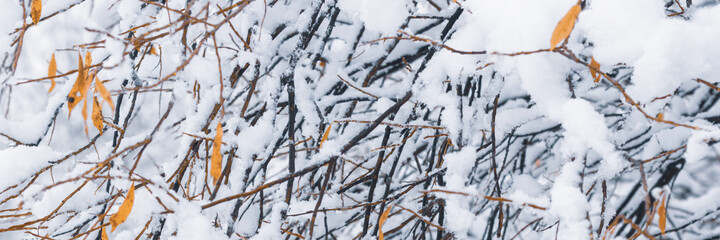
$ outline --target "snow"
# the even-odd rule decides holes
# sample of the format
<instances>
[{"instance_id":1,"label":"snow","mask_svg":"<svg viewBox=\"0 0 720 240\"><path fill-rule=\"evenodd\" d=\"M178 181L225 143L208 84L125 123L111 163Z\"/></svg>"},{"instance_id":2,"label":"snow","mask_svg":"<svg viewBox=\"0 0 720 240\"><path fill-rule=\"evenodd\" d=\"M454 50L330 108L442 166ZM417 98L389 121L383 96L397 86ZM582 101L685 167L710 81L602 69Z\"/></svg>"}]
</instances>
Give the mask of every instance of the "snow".
<instances>
[{"instance_id":1,"label":"snow","mask_svg":"<svg viewBox=\"0 0 720 240\"><path fill-rule=\"evenodd\" d=\"M595 111L590 103L581 99L573 99L565 103L563 107L564 115L564 119L562 125L565 130L565 143L563 152L566 157L572 157L576 154L582 154L584 149L592 149L600 154L603 158L600 169L600 176L607 178L613 177L616 174L624 167L624 162L621 158L620 154L616 152L613 145L608 140L608 131L602 116Z\"/></svg>"},{"instance_id":2,"label":"snow","mask_svg":"<svg viewBox=\"0 0 720 240\"><path fill-rule=\"evenodd\" d=\"M556 179L550 192L551 198L551 202L548 213L558 217L560 226L560 231L559 235L571 239L583 239L591 235L589 231L590 224L586 218L586 215L590 207L584 195L578 187L580 180L580 173L582 166L579 161L566 163L562 169L560 175Z\"/></svg>"},{"instance_id":3,"label":"snow","mask_svg":"<svg viewBox=\"0 0 720 240\"><path fill-rule=\"evenodd\" d=\"M653 99L673 92L683 82L694 78L717 79L720 74L717 69L720 64L720 60L716 57L720 52L712 45L720 40L720 32L716 31L720 25L720 7L715 6L699 9L689 21L666 18L662 2L650 0L632 1L609 0L593 2L587 11L583 12L579 18L578 29L586 33L588 38L594 42L593 57L602 65L611 65L619 63L628 63L634 66L633 84L627 91L639 101L646 103Z\"/></svg>"},{"instance_id":4,"label":"snow","mask_svg":"<svg viewBox=\"0 0 720 240\"><path fill-rule=\"evenodd\" d=\"M13 185L18 184L22 181L29 180L27 177L38 171L51 162L60 159L60 153L54 152L52 148L45 146L30 147L28 146L18 146L0 150L0 169L2 169L2 178L0 178L0 188L5 189Z\"/></svg>"},{"instance_id":5,"label":"snow","mask_svg":"<svg viewBox=\"0 0 720 240\"><path fill-rule=\"evenodd\" d=\"M180 202L176 208L177 219L183 219L177 222L177 233L178 234L168 239L181 240L204 239L227 239L227 237L218 230L213 227L210 223L211 222L206 216L202 214L199 206L186 202Z\"/></svg>"},{"instance_id":6,"label":"snow","mask_svg":"<svg viewBox=\"0 0 720 240\"><path fill-rule=\"evenodd\" d=\"M392 0L388 1L384 0L359 0L355 1L338 1L340 9L349 13L352 17L357 18L364 23L367 28L373 31L376 31L384 35L388 34L392 34L400 29L400 27L405 21L409 14L409 12L402 10L406 9L406 0Z\"/></svg>"},{"instance_id":7,"label":"snow","mask_svg":"<svg viewBox=\"0 0 720 240\"><path fill-rule=\"evenodd\" d=\"M43 22L15 32L30 22L30 1L4 1L0 20L0 220L0 239L21 239L47 235L56 238L95 237L98 232L90 229L104 223L96 216L117 211L123 198L113 198L137 184L135 205L127 220L110 234L111 239L133 239L140 234L159 234L161 239L285 239L296 233L305 238L374 239L381 206L402 206L411 211L395 208L383 230L398 229L385 238L435 238L438 234L463 239L513 238L557 239L583 239L608 233L596 223L608 224L614 215L630 216L645 196L637 161L643 161L644 175L654 197L661 188L670 195L668 214L675 224L690 223L677 232L684 240L720 235L719 223L701 220L717 214L720 147L720 93L711 84L720 83L720 6L717 1L621 0L585 1L574 28L563 47L548 51L554 28L577 0L534 1L530 0L418 1L401 0L193 1L169 0L165 3L137 1L43 1ZM99 77L111 93L117 113L103 105L102 115L107 127L101 135L78 111L70 115L65 103L77 76L77 56L91 53ZM217 123L224 129L222 161L229 171L217 187L207 172ZM587 65L593 58L613 81L595 82ZM50 80L43 80L53 53L57 62L56 87L49 93ZM409 92L413 96L396 111L379 118ZM364 178L375 172L380 148L384 154L377 178ZM427 224L421 237L421 222L414 212L446 231ZM321 195L311 237L309 221ZM498 231L500 204L507 229ZM233 68L247 66L242 75L232 80ZM288 126L290 111L296 112L295 126ZM281 79L291 73L294 89ZM286 198L290 178L293 183L288 205ZM609 237L626 237L630 228ZM364 181L344 191L339 190L358 180ZM366 202L374 183L373 203ZM372 205L366 227L365 208ZM386 145L382 145L386 129L390 129ZM660 231L654 221L648 231ZM651 119L661 112L663 121ZM19 231L12 227L28 223ZM151 46L158 55L146 52ZM288 88L296 92L291 100ZM330 126L326 140L322 134Z\"/></svg>"}]
</instances>

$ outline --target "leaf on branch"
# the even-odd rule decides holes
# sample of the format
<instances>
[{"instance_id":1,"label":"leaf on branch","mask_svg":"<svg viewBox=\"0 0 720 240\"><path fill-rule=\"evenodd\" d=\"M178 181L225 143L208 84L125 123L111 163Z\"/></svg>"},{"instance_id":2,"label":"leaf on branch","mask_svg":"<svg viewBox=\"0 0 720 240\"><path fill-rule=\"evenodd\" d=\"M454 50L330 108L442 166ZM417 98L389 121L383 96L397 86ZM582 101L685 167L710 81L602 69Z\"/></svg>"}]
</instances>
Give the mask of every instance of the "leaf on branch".
<instances>
[{"instance_id":1,"label":"leaf on branch","mask_svg":"<svg viewBox=\"0 0 720 240\"><path fill-rule=\"evenodd\" d=\"M93 97L93 101L92 116L93 125L98 129L98 131L102 133L103 126L103 118L101 108L96 97Z\"/></svg>"},{"instance_id":2,"label":"leaf on branch","mask_svg":"<svg viewBox=\"0 0 720 240\"><path fill-rule=\"evenodd\" d=\"M593 78L594 83L598 83L600 80L602 76L602 74L601 74L597 71L594 69L600 69L600 64L597 62L595 60L592 56L590 66L592 67L590 68L591 74Z\"/></svg>"},{"instance_id":3,"label":"leaf on branch","mask_svg":"<svg viewBox=\"0 0 720 240\"><path fill-rule=\"evenodd\" d=\"M83 107L82 112L85 134L86 132L86 136L88 136L87 117L88 117L87 100L87 93L92 80L95 77L96 73L95 71L88 73L87 76L85 80L86 87L84 91L81 92L82 98L81 97ZM86 63L86 68L87 66L87 61Z\"/></svg>"},{"instance_id":4,"label":"leaf on branch","mask_svg":"<svg viewBox=\"0 0 720 240\"><path fill-rule=\"evenodd\" d=\"M134 192L135 188L134 185L131 185L130 189L129 189L125 198L125 200L120 207L117 213L113 214L110 219L110 222L112 227L111 231L114 231L118 225L122 224L127 218L129 215L132 209L134 200Z\"/></svg>"},{"instance_id":5,"label":"leaf on branch","mask_svg":"<svg viewBox=\"0 0 720 240\"><path fill-rule=\"evenodd\" d=\"M109 92L105 87L103 83L96 76L95 79L95 86L96 90L100 93L100 95L108 104L114 112L114 105Z\"/></svg>"},{"instance_id":6,"label":"leaf on branch","mask_svg":"<svg viewBox=\"0 0 720 240\"><path fill-rule=\"evenodd\" d=\"M109 240L108 236L106 232L105 227L102 227L101 232L101 240Z\"/></svg>"},{"instance_id":7,"label":"leaf on branch","mask_svg":"<svg viewBox=\"0 0 720 240\"><path fill-rule=\"evenodd\" d=\"M660 230L662 235L665 235L666 223L666 201L667 199L666 194L663 193L659 208L658 210L659 218L658 222Z\"/></svg>"},{"instance_id":8,"label":"leaf on branch","mask_svg":"<svg viewBox=\"0 0 720 240\"><path fill-rule=\"evenodd\" d=\"M212 147L211 164L211 168L210 173L213 178L213 182L217 182L221 174L222 162L221 148L223 132L222 127L220 122L218 122L215 138L214 138Z\"/></svg>"},{"instance_id":9,"label":"leaf on branch","mask_svg":"<svg viewBox=\"0 0 720 240\"><path fill-rule=\"evenodd\" d=\"M30 14L34 24L37 25L40 19L41 15L42 8L42 4L41 0L32 0L31 6L31 10Z\"/></svg>"},{"instance_id":10,"label":"leaf on branch","mask_svg":"<svg viewBox=\"0 0 720 240\"><path fill-rule=\"evenodd\" d=\"M87 137L88 135L87 118L88 115L87 110L87 102L86 97L83 96L82 100L82 104L83 108L81 112L82 114L83 120L84 118L83 124L84 122L84 130L86 134Z\"/></svg>"},{"instance_id":11,"label":"leaf on branch","mask_svg":"<svg viewBox=\"0 0 720 240\"><path fill-rule=\"evenodd\" d=\"M49 89L48 93L52 92L56 84L55 80L54 79L56 75L57 68L54 53L53 53L49 64L48 71L48 77L50 77L51 82L51 86Z\"/></svg>"},{"instance_id":12,"label":"leaf on branch","mask_svg":"<svg viewBox=\"0 0 720 240\"><path fill-rule=\"evenodd\" d=\"M92 64L92 57L90 52L88 52L90 51L86 52L85 59L85 71L89 71L89 69Z\"/></svg>"},{"instance_id":13,"label":"leaf on branch","mask_svg":"<svg viewBox=\"0 0 720 240\"><path fill-rule=\"evenodd\" d=\"M89 85L86 80L86 73L85 68L82 61L82 56L78 53L78 74L75 82L68 96L68 102L69 118L72 112L72 111L77 104L81 101L84 96L84 93Z\"/></svg>"},{"instance_id":14,"label":"leaf on branch","mask_svg":"<svg viewBox=\"0 0 720 240\"><path fill-rule=\"evenodd\" d=\"M575 23L581 10L579 3L574 5L558 23L552 35L551 40L551 46L550 50L554 50L557 45L568 37L572 31Z\"/></svg>"},{"instance_id":15,"label":"leaf on branch","mask_svg":"<svg viewBox=\"0 0 720 240\"><path fill-rule=\"evenodd\" d=\"M323 135L321 140L318 146L318 150L319 149L321 148L323 143L329 136L330 130L331 130L332 122L327 128Z\"/></svg>"},{"instance_id":16,"label":"leaf on branch","mask_svg":"<svg viewBox=\"0 0 720 240\"><path fill-rule=\"evenodd\" d=\"M379 240L383 240L384 238L384 234L382 230L382 227L388 216L392 207L392 205L388 205L388 208L384 211L380 217L378 225L378 238Z\"/></svg>"}]
</instances>

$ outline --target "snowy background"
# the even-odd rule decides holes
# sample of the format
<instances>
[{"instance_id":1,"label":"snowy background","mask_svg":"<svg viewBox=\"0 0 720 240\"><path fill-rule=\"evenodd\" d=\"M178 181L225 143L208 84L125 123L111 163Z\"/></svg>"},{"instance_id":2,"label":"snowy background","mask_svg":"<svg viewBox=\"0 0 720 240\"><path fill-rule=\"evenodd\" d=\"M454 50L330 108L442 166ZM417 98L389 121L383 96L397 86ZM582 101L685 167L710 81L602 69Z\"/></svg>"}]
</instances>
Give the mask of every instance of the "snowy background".
<instances>
[{"instance_id":1,"label":"snowy background","mask_svg":"<svg viewBox=\"0 0 720 240\"><path fill-rule=\"evenodd\" d=\"M720 0L466 0L116 0L0 0L0 239L720 239L720 144Z\"/></svg>"}]
</instances>

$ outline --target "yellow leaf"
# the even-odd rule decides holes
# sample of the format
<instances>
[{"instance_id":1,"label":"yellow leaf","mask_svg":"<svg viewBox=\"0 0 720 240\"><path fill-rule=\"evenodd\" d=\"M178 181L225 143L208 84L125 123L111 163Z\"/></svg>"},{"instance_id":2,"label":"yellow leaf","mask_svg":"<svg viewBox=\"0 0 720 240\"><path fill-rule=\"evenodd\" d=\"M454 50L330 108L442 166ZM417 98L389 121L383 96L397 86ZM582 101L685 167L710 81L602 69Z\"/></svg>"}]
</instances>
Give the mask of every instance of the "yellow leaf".
<instances>
[{"instance_id":1,"label":"yellow leaf","mask_svg":"<svg viewBox=\"0 0 720 240\"><path fill-rule=\"evenodd\" d=\"M82 114L84 121L83 120L84 126L84 130L86 134L87 137L88 135L87 118L87 102L86 97L83 97L82 102L83 100L82 106L83 104Z\"/></svg>"},{"instance_id":2,"label":"yellow leaf","mask_svg":"<svg viewBox=\"0 0 720 240\"><path fill-rule=\"evenodd\" d=\"M134 185L131 185L130 189L129 189L125 198L125 200L120 207L117 213L113 214L110 219L110 222L112 227L111 231L115 230L117 226L124 222L130 213L132 209L134 200L134 192L135 188Z\"/></svg>"},{"instance_id":3,"label":"yellow leaf","mask_svg":"<svg viewBox=\"0 0 720 240\"><path fill-rule=\"evenodd\" d=\"M92 64L92 57L90 52L88 52L90 51L86 52L85 59L85 72L86 70L87 72Z\"/></svg>"},{"instance_id":4,"label":"yellow leaf","mask_svg":"<svg viewBox=\"0 0 720 240\"><path fill-rule=\"evenodd\" d=\"M663 113L658 113L656 117L658 120L663 120L664 116Z\"/></svg>"},{"instance_id":5,"label":"yellow leaf","mask_svg":"<svg viewBox=\"0 0 720 240\"><path fill-rule=\"evenodd\" d=\"M103 118L101 108L96 97L93 97L93 101L92 116L93 125L98 129L98 131L102 133L103 126Z\"/></svg>"},{"instance_id":6,"label":"yellow leaf","mask_svg":"<svg viewBox=\"0 0 720 240\"><path fill-rule=\"evenodd\" d=\"M332 124L330 124L327 128L324 134L323 135L318 147L319 150L321 148L324 141L327 140L328 137L331 129Z\"/></svg>"},{"instance_id":7,"label":"yellow leaf","mask_svg":"<svg viewBox=\"0 0 720 240\"><path fill-rule=\"evenodd\" d=\"M41 15L42 8L42 4L41 0L32 0L31 6L31 10L30 14L34 24L37 25L40 19Z\"/></svg>"},{"instance_id":8,"label":"yellow leaf","mask_svg":"<svg viewBox=\"0 0 720 240\"><path fill-rule=\"evenodd\" d=\"M90 73L89 74L85 80L85 84L83 89L81 89L81 98L83 107L82 112L85 133L87 137L88 133L87 120L88 115L87 102L87 92L88 92L91 81L97 73L94 71ZM86 65L87 67L87 63L86 61Z\"/></svg>"},{"instance_id":9,"label":"yellow leaf","mask_svg":"<svg viewBox=\"0 0 720 240\"><path fill-rule=\"evenodd\" d=\"M568 37L572 31L575 23L581 10L579 3L574 5L558 23L552 35L551 40L551 50L554 50L557 45Z\"/></svg>"},{"instance_id":10,"label":"yellow leaf","mask_svg":"<svg viewBox=\"0 0 720 240\"><path fill-rule=\"evenodd\" d=\"M600 67L599 63L596 62L592 56L590 66L592 67L590 68L591 74L593 78L594 83L598 83L600 80L602 76L602 74L601 74L597 71L594 69L600 69Z\"/></svg>"},{"instance_id":11,"label":"yellow leaf","mask_svg":"<svg viewBox=\"0 0 720 240\"><path fill-rule=\"evenodd\" d=\"M659 218L659 227L663 236L665 234L666 224L666 198L665 194L662 194L662 197L660 205L658 210Z\"/></svg>"},{"instance_id":12,"label":"yellow leaf","mask_svg":"<svg viewBox=\"0 0 720 240\"><path fill-rule=\"evenodd\" d=\"M86 77L85 69L82 61L82 57L79 53L78 64L78 75L74 84L68 96L68 102L69 116L70 116L74 107L80 102L83 95L81 89L85 89L85 81Z\"/></svg>"},{"instance_id":13,"label":"yellow leaf","mask_svg":"<svg viewBox=\"0 0 720 240\"><path fill-rule=\"evenodd\" d=\"M388 216L392 207L392 205L389 205L387 209L384 211L380 217L378 225L378 238L379 240L383 240L384 238L384 234L382 230L382 227Z\"/></svg>"},{"instance_id":14,"label":"yellow leaf","mask_svg":"<svg viewBox=\"0 0 720 240\"><path fill-rule=\"evenodd\" d=\"M96 76L95 79L95 85L98 92L99 92L101 97L108 103L113 111L114 111L114 107L113 102L111 98L111 96L107 89L106 89L101 81Z\"/></svg>"},{"instance_id":15,"label":"yellow leaf","mask_svg":"<svg viewBox=\"0 0 720 240\"><path fill-rule=\"evenodd\" d=\"M213 182L217 182L221 174L222 163L222 159L221 150L223 130L220 122L219 121L216 129L216 133L215 137L213 141L212 149L211 164L211 168L210 173L214 180Z\"/></svg>"},{"instance_id":16,"label":"yellow leaf","mask_svg":"<svg viewBox=\"0 0 720 240\"><path fill-rule=\"evenodd\" d=\"M105 227L102 227L101 232L101 240L109 240L108 236L106 232Z\"/></svg>"},{"instance_id":17,"label":"yellow leaf","mask_svg":"<svg viewBox=\"0 0 720 240\"><path fill-rule=\"evenodd\" d=\"M51 86L48 92L49 93L53 90L56 84L54 78L56 75L57 68L54 53L53 53L48 69L48 77L50 77L51 82Z\"/></svg>"}]
</instances>

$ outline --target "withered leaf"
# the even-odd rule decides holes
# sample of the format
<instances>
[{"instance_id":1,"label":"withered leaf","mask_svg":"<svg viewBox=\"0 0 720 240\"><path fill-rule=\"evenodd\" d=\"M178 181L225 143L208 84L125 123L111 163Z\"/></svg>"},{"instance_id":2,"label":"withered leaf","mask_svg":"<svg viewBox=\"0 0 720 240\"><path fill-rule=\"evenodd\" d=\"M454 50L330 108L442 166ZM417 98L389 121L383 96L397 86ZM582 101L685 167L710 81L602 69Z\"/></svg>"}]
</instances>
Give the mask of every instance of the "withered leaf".
<instances>
[{"instance_id":1,"label":"withered leaf","mask_svg":"<svg viewBox=\"0 0 720 240\"><path fill-rule=\"evenodd\" d=\"M101 240L109 240L108 236L106 232L105 227L102 227L101 232Z\"/></svg>"},{"instance_id":2,"label":"withered leaf","mask_svg":"<svg viewBox=\"0 0 720 240\"><path fill-rule=\"evenodd\" d=\"M330 124L327 128L323 135L318 147L319 150L321 148L324 141L327 140L328 137L331 129L332 124Z\"/></svg>"},{"instance_id":3,"label":"withered leaf","mask_svg":"<svg viewBox=\"0 0 720 240\"><path fill-rule=\"evenodd\" d=\"M53 53L49 64L48 71L48 77L50 77L51 82L51 86L49 89L48 93L52 92L56 84L55 80L54 79L56 75L57 68L54 53Z\"/></svg>"},{"instance_id":4,"label":"withered leaf","mask_svg":"<svg viewBox=\"0 0 720 240\"><path fill-rule=\"evenodd\" d=\"M85 71L89 71L89 69L92 64L92 57L90 52L88 52L90 51L86 52L85 59Z\"/></svg>"},{"instance_id":5,"label":"withered leaf","mask_svg":"<svg viewBox=\"0 0 720 240\"><path fill-rule=\"evenodd\" d=\"M551 40L551 50L555 49L557 45L568 37L572 31L575 23L581 10L579 3L574 5L558 23L552 35Z\"/></svg>"},{"instance_id":6,"label":"withered leaf","mask_svg":"<svg viewBox=\"0 0 720 240\"><path fill-rule=\"evenodd\" d=\"M222 162L221 148L223 132L222 127L220 121L216 128L216 133L215 137L213 141L212 149L211 162L211 166L210 173L213 178L213 182L217 182L221 174Z\"/></svg>"},{"instance_id":7,"label":"withered leaf","mask_svg":"<svg viewBox=\"0 0 720 240\"><path fill-rule=\"evenodd\" d=\"M663 195L662 193L662 197L658 211L659 217L658 223L661 231L661 234L663 235L665 234L666 226L666 202L667 198L664 193Z\"/></svg>"},{"instance_id":8,"label":"withered leaf","mask_svg":"<svg viewBox=\"0 0 720 240\"><path fill-rule=\"evenodd\" d=\"M380 217L378 224L378 238L379 240L383 240L384 238L384 234L382 230L382 227L388 216L392 207L392 205L389 205L387 209L384 211Z\"/></svg>"},{"instance_id":9,"label":"withered leaf","mask_svg":"<svg viewBox=\"0 0 720 240\"><path fill-rule=\"evenodd\" d=\"M600 69L600 64L597 62L595 60L592 56L590 66L592 67L590 68L591 74L593 78L594 83L598 83L600 80L602 76L602 74L601 74L597 71L594 69Z\"/></svg>"},{"instance_id":10,"label":"withered leaf","mask_svg":"<svg viewBox=\"0 0 720 240\"><path fill-rule=\"evenodd\" d=\"M98 129L98 131L102 133L103 126L103 118L101 108L98 101L96 97L93 97L93 101L92 116L93 125Z\"/></svg>"},{"instance_id":11,"label":"withered leaf","mask_svg":"<svg viewBox=\"0 0 720 240\"><path fill-rule=\"evenodd\" d=\"M83 96L83 89L87 89L90 85L86 86L86 72L83 64L82 57L79 53L78 56L78 69L77 73L78 73L76 80L68 96L68 102L69 116L71 115L72 111L77 104L81 101Z\"/></svg>"},{"instance_id":12,"label":"withered leaf","mask_svg":"<svg viewBox=\"0 0 720 240\"><path fill-rule=\"evenodd\" d=\"M42 4L41 0L32 0L31 6L31 10L30 14L34 24L37 25L40 19L41 15L42 8Z\"/></svg>"},{"instance_id":13,"label":"withered leaf","mask_svg":"<svg viewBox=\"0 0 720 240\"><path fill-rule=\"evenodd\" d=\"M87 95L91 81L97 73L94 71L90 72L88 76L86 77L85 82L84 89L81 89L81 99L83 107L82 112L85 134L86 132L86 136L88 136L87 117L88 117L87 100Z\"/></svg>"},{"instance_id":14,"label":"withered leaf","mask_svg":"<svg viewBox=\"0 0 720 240\"><path fill-rule=\"evenodd\" d=\"M111 216L110 221L112 227L111 231L114 231L118 225L122 224L127 218L129 215L132 209L134 200L134 192L135 188L132 184L130 188L128 191L124 201L117 212Z\"/></svg>"},{"instance_id":15,"label":"withered leaf","mask_svg":"<svg viewBox=\"0 0 720 240\"><path fill-rule=\"evenodd\" d=\"M100 95L108 104L114 112L114 105L112 100L111 95L102 82L97 77L97 75L96 74L95 81L95 87L100 94Z\"/></svg>"}]
</instances>

